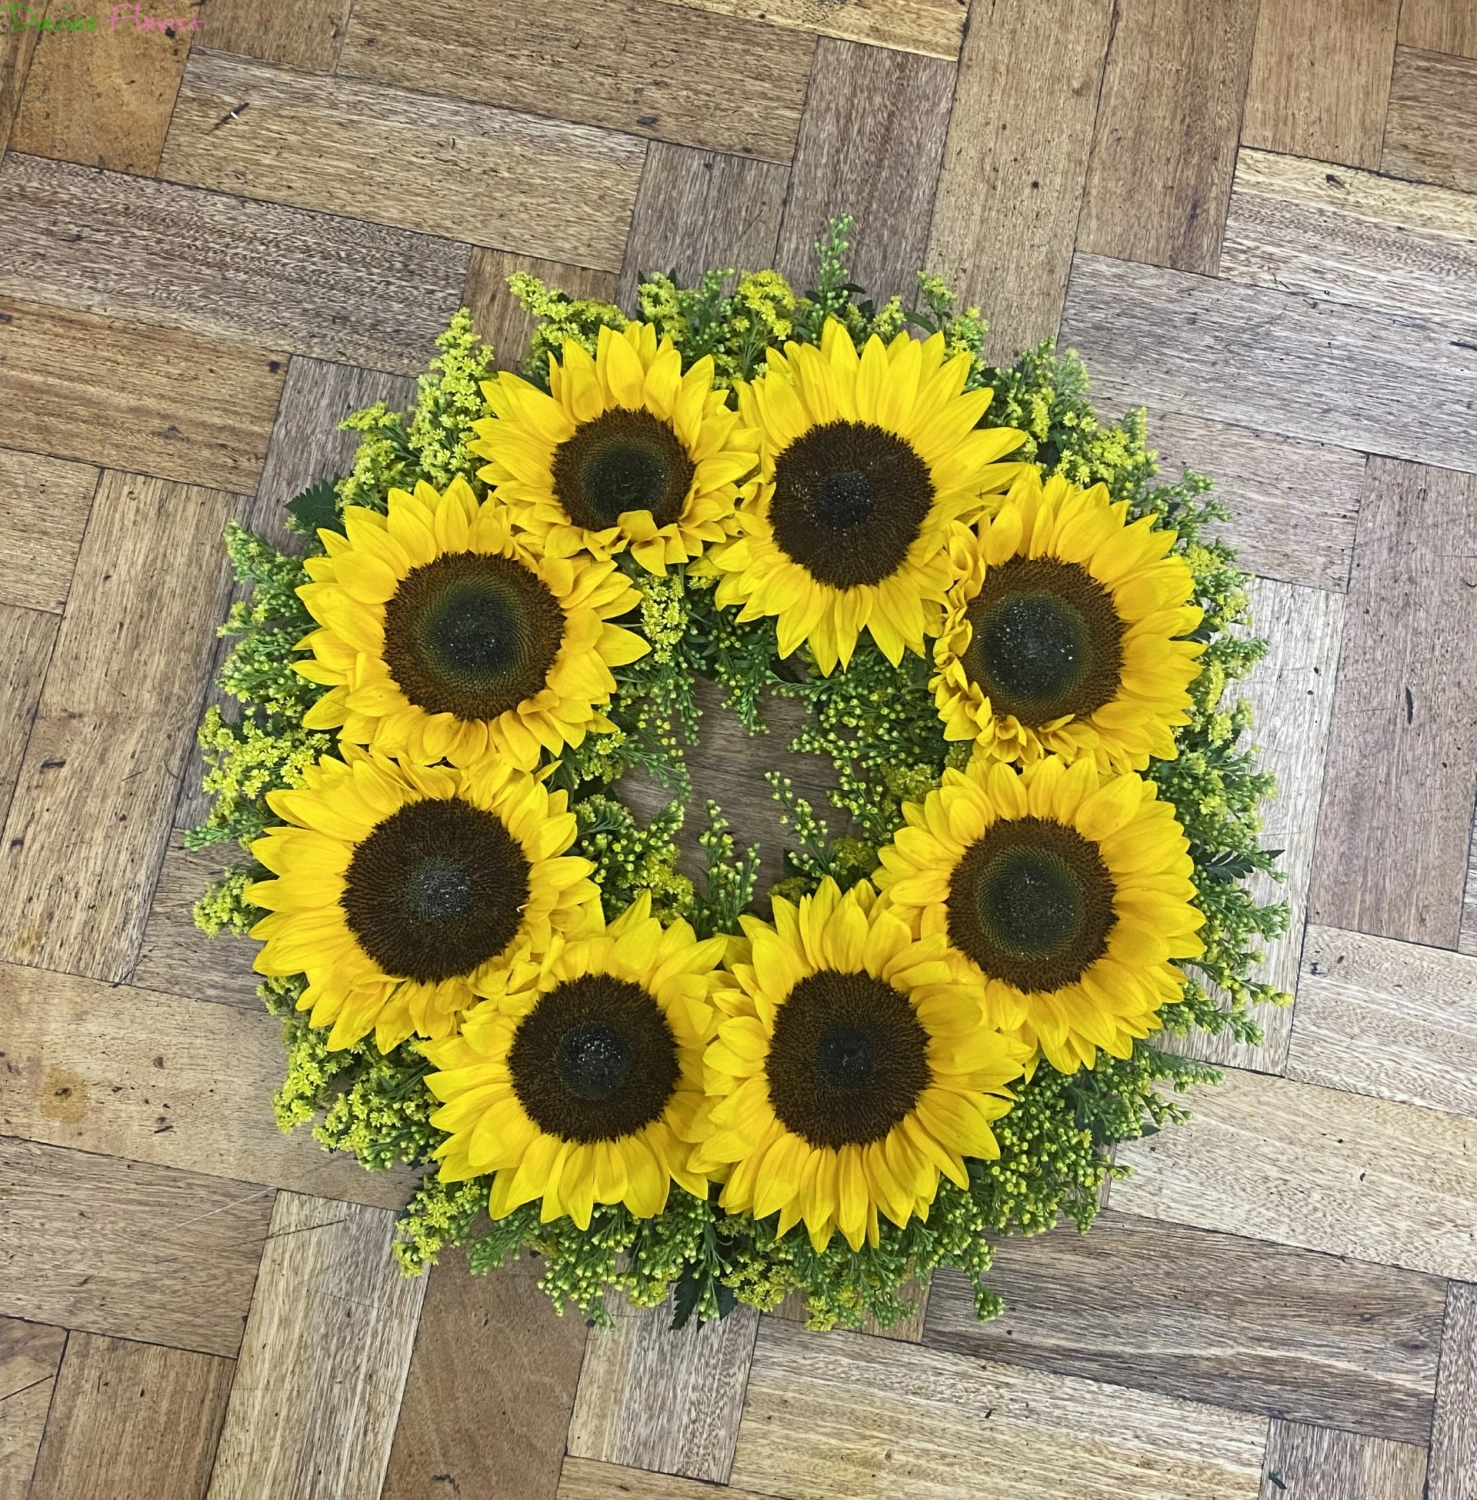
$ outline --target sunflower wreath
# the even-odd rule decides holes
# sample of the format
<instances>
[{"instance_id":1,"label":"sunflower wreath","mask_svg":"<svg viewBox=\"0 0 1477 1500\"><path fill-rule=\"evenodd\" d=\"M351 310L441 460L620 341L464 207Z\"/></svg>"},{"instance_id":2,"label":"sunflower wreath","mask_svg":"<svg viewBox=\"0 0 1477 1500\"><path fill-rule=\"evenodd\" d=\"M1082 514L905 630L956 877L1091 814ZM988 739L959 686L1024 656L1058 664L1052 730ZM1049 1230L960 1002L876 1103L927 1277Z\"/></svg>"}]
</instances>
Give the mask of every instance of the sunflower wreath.
<instances>
[{"instance_id":1,"label":"sunflower wreath","mask_svg":"<svg viewBox=\"0 0 1477 1500\"><path fill-rule=\"evenodd\" d=\"M1246 578L1206 525L1225 516L1197 475L1158 486L1141 411L1109 424L1092 414L1081 364L1043 344L1003 370L984 357L985 325L935 278L920 277L916 312L862 300L846 274L847 219L821 241L816 289L799 297L778 273L711 272L693 289L656 274L639 287L641 319L513 275L535 329L521 374L496 372L465 311L452 321L407 418L376 405L344 423L362 436L351 474L305 491L286 508L299 551L233 527L226 545L249 594L221 629L238 638L221 678L240 715L210 714L201 732L213 809L191 846L237 840L248 852L198 903L199 924L257 936L264 1003L282 1019L288 1062L275 1113L371 1168L421 1167L395 1250L408 1273L463 1245L473 1271L536 1251L549 1296L604 1321L612 1289L645 1306L673 1294L676 1323L803 1294L812 1327L895 1322L937 1265L971 1277L981 1317L1000 1310L986 1280L993 1238L1093 1219L1115 1145L1186 1117L1174 1094L1217 1075L1157 1041L1196 1029L1256 1040L1250 1005L1281 998L1249 976L1286 914L1247 887L1276 857L1258 846L1257 805L1273 788L1242 741L1250 711L1226 693L1266 649L1248 630ZM782 880L758 892L758 848L739 848L717 805L706 803L699 880L677 869L703 677L754 735L768 697L797 700L805 717L789 748L832 761L837 835L779 773L766 777L795 837ZM628 769L657 778L672 799L644 821L618 795Z\"/></svg>"}]
</instances>

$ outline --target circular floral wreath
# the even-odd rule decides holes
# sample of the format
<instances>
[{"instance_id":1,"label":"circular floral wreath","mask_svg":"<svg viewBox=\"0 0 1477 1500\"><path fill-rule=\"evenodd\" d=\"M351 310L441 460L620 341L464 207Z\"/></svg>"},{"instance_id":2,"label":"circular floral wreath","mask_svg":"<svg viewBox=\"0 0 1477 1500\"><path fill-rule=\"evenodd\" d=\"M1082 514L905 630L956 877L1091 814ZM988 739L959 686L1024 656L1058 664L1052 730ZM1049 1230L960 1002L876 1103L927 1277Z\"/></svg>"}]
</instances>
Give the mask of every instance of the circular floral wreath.
<instances>
[{"instance_id":1,"label":"circular floral wreath","mask_svg":"<svg viewBox=\"0 0 1477 1500\"><path fill-rule=\"evenodd\" d=\"M1212 1080L1212 1070L1152 1044L1161 1031L1255 1033L1247 1005L1276 996L1247 977L1285 913L1253 899L1245 877L1274 863L1258 846L1256 804L1271 788L1240 741L1248 711L1221 699L1264 649L1245 629L1245 578L1203 525L1223 515L1195 475L1155 488L1142 413L1105 425L1090 412L1081 365L1043 345L1006 370L988 365L978 311L959 313L941 281L920 277L920 313L857 301L842 265L848 222L822 241L817 290L799 298L776 272L643 282L640 321L515 275L511 287L538 320L524 374L495 373L464 312L452 322L408 421L378 406L348 420L363 435L352 474L294 499L287 523L307 538L302 556L235 529L227 545L252 594L223 628L240 636L222 679L244 712L205 723L213 812L191 843L236 839L251 851L196 908L205 928L252 932L267 1006L284 1018L289 1064L276 1113L377 1169L401 1161L427 1169L403 1216L397 1253L412 1272L456 1244L483 1270L528 1247L545 1257L545 1290L602 1319L611 1288L649 1306L675 1291L676 1322L804 1293L814 1327L902 1317L908 1288L945 1263L972 1277L982 1317L999 1309L985 1282L992 1236L1093 1218L1113 1145L1185 1116L1158 1088ZM799 700L806 717L791 749L829 756L846 831L836 838L782 775L768 777L796 837L783 880L759 892L757 848L742 850L710 801L700 883L677 872L700 676L713 680L751 733L770 694ZM643 823L618 796L628 768L651 773L674 792L666 811Z\"/></svg>"}]
</instances>

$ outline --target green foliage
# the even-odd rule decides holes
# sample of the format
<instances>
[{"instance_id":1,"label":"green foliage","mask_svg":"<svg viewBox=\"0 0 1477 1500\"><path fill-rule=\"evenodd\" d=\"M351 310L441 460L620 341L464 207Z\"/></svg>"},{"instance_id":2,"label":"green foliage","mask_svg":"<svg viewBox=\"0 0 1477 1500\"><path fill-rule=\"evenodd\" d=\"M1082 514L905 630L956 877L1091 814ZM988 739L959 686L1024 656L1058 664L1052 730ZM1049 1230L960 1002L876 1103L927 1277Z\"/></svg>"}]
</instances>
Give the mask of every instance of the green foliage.
<instances>
[{"instance_id":1,"label":"green foliage","mask_svg":"<svg viewBox=\"0 0 1477 1500\"><path fill-rule=\"evenodd\" d=\"M653 324L660 335L668 335L682 355L684 369L706 356L713 357L717 384L728 387L736 379L752 379L769 347L781 347L794 329L797 301L787 281L775 271L741 274L727 291L735 274L731 268L707 272L695 289L680 288L672 276L654 272L643 280L637 292L643 319Z\"/></svg>"},{"instance_id":2,"label":"green foliage","mask_svg":"<svg viewBox=\"0 0 1477 1500\"><path fill-rule=\"evenodd\" d=\"M521 368L524 375L544 390L548 390L548 362L551 355L561 355L565 340L573 340L593 356L597 352L599 329L606 326L620 332L629 321L616 305L597 299L574 299L558 288L551 288L531 273L517 272L508 276L508 285L512 294L536 321L528 352Z\"/></svg>"}]
</instances>

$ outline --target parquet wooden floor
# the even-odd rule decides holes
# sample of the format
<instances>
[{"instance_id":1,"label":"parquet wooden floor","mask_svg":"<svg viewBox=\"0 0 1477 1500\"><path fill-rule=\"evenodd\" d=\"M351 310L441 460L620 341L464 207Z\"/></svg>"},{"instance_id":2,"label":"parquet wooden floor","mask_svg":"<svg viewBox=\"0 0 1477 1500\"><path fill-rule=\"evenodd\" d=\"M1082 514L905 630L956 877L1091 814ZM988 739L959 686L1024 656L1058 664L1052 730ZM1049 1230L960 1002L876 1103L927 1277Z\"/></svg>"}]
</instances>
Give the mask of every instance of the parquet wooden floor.
<instances>
[{"instance_id":1,"label":"parquet wooden floor","mask_svg":"<svg viewBox=\"0 0 1477 1500\"><path fill-rule=\"evenodd\" d=\"M1477 1500L1477 196L1477 18L1470 0L203 0L190 26L143 30L140 11L50 0L50 16L97 14L97 33L38 32L38 1L0 8L0 1435L0 1500L755 1500ZM623 1315L609 1334L551 1314L526 1263L482 1281L454 1262L408 1283L387 1252L407 1176L371 1176L275 1129L267 1102L280 1068L276 1025L253 1000L249 945L200 939L188 910L212 866L178 837L201 814L191 736L206 700L228 588L219 532L233 515L270 527L281 500L346 461L336 418L376 399L403 403L442 323L464 299L510 364L528 327L502 290L508 269L528 265L583 292L628 298L642 269L775 264L800 277L827 212L858 216L857 276L884 294L936 268L986 308L997 357L1057 332L1085 355L1106 409L1146 402L1165 462L1218 475L1274 649L1249 688L1281 792L1266 837L1285 849L1294 930L1266 959L1297 1005L1268 1019L1265 1045L1201 1053L1230 1066L1187 1126L1139 1143L1098 1227L1007 1244L997 1266L1007 1314L980 1326L959 1281L940 1275L921 1314L886 1339L749 1314L674 1336L660 1314Z\"/></svg>"}]
</instances>

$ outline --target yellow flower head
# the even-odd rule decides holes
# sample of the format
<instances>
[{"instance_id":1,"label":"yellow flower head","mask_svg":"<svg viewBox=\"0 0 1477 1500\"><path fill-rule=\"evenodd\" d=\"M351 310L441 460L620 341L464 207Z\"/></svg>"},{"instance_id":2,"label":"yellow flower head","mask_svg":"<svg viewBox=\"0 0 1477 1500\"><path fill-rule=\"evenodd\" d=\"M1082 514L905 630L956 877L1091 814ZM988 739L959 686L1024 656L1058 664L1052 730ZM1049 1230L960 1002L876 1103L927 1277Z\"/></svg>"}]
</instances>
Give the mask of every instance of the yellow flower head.
<instances>
[{"instance_id":1,"label":"yellow flower head","mask_svg":"<svg viewBox=\"0 0 1477 1500\"><path fill-rule=\"evenodd\" d=\"M1133 1041L1160 1027L1159 1007L1182 999L1184 978L1172 961L1203 953L1188 844L1171 805L1157 800L1155 785L1133 773L1103 774L1090 757L1071 764L1049 755L1019 771L1007 763L976 758L962 773L951 769L923 804L905 804L906 825L881 852L877 881L887 906L921 936L945 935L958 970L984 985L984 1009L991 1023L1019 1032L1061 1072L1093 1065L1098 1046L1118 1057L1129 1056Z\"/></svg>"},{"instance_id":2,"label":"yellow flower head","mask_svg":"<svg viewBox=\"0 0 1477 1500\"><path fill-rule=\"evenodd\" d=\"M714 362L705 355L683 375L678 351L649 324L631 323L621 333L601 327L594 360L576 341L565 341L562 363L550 357L550 394L507 372L482 387L495 416L473 423L477 438L469 447L489 461L479 472L513 512L517 525L539 536L547 554L562 557L584 549L603 559L628 548L639 564L654 574L698 556L708 544L725 538L740 488L757 466L757 438L726 405L726 392L714 388Z\"/></svg>"},{"instance_id":3,"label":"yellow flower head","mask_svg":"<svg viewBox=\"0 0 1477 1500\"><path fill-rule=\"evenodd\" d=\"M1057 476L1043 484L1033 465L1015 480L1001 509L971 531L957 530L951 548L960 577L949 592L946 620L934 649L936 673L931 682L948 739L973 739L984 755L1029 763L1052 751L1069 760L1094 756L1103 770L1144 769L1150 757L1175 758L1174 727L1188 722L1189 684L1198 674L1202 643L1178 639L1199 626L1203 611L1191 604L1195 580L1183 557L1168 555L1176 533L1155 528L1148 517L1129 524L1126 503L1111 504L1102 484L1083 492Z\"/></svg>"},{"instance_id":4,"label":"yellow flower head","mask_svg":"<svg viewBox=\"0 0 1477 1500\"><path fill-rule=\"evenodd\" d=\"M702 1051L711 1023L710 993L727 938L698 941L684 920L662 929L645 893L606 929L597 923L580 939L556 942L528 981L470 1012L458 1037L425 1048L437 1071L426 1082L443 1104L430 1121L449 1136L438 1150L442 1180L460 1181L495 1172L488 1210L495 1219L536 1198L545 1223L567 1213L582 1230L588 1228L594 1204L623 1202L639 1218L662 1212L672 1179L698 1197L706 1195L707 1181L688 1166L694 1117L702 1099Z\"/></svg>"},{"instance_id":5,"label":"yellow flower head","mask_svg":"<svg viewBox=\"0 0 1477 1500\"><path fill-rule=\"evenodd\" d=\"M716 602L742 605L741 621L775 615L781 656L808 642L823 674L848 663L864 628L891 662L898 664L906 647L922 655L925 635L937 635L946 591L954 576L946 544L952 522L971 519L985 507L981 497L1005 486L1020 465L994 462L1020 445L1025 435L1013 429L975 427L991 400L989 390L962 391L971 364L966 354L947 359L941 333L923 342L901 333L887 345L874 335L859 354L842 324L828 321L820 346L787 344L783 355L770 351L765 375L738 390L742 418L763 434L758 494L738 511L736 538L709 554L721 575Z\"/></svg>"},{"instance_id":6,"label":"yellow flower head","mask_svg":"<svg viewBox=\"0 0 1477 1500\"><path fill-rule=\"evenodd\" d=\"M266 943L254 965L267 976L305 973L309 982L298 1003L316 1026L332 1024L329 1047L346 1048L374 1029L379 1047L386 1052L414 1032L437 1038L449 1035L478 992L494 992L513 963L546 952L556 933L582 926L598 897L589 860L565 854L578 832L563 791L550 794L539 781L496 757L462 770L402 763L347 745L343 761L325 757L307 771L303 787L270 792L268 804L289 825L271 828L251 846L254 856L277 877L248 887L248 898L271 912L251 932Z\"/></svg>"},{"instance_id":7,"label":"yellow flower head","mask_svg":"<svg viewBox=\"0 0 1477 1500\"><path fill-rule=\"evenodd\" d=\"M650 648L638 635L610 622L638 604L638 595L612 562L542 556L513 529L508 509L491 500L481 504L460 476L441 495L422 481L413 494L391 489L386 514L354 506L343 511L344 535L321 530L328 555L304 563L312 580L297 591L320 626L300 643L315 655L297 666L302 675L331 688L303 717L306 728L338 728L341 739L426 765L444 758L465 767L493 750L526 771L536 767L543 749L555 755L566 745L578 746L588 731L611 728L597 706L607 704L615 686L611 668L635 660Z\"/></svg>"},{"instance_id":8,"label":"yellow flower head","mask_svg":"<svg viewBox=\"0 0 1477 1500\"><path fill-rule=\"evenodd\" d=\"M723 1016L705 1059L709 1100L692 1165L726 1180L721 1201L726 1208L779 1217L780 1235L803 1219L815 1248L823 1249L838 1228L852 1248L879 1243L879 1211L898 1225L927 1214L943 1173L960 1186L968 1185L964 1157L993 1158L1000 1153L989 1123L1011 1107L1005 1084L1020 1076L1031 1049L981 1024L976 985L951 969L941 935L918 940L898 916L883 909L870 885L861 882L843 896L829 879L797 906L775 897L773 927L753 917L741 918L748 940L731 946L729 987L717 996Z\"/></svg>"}]
</instances>

